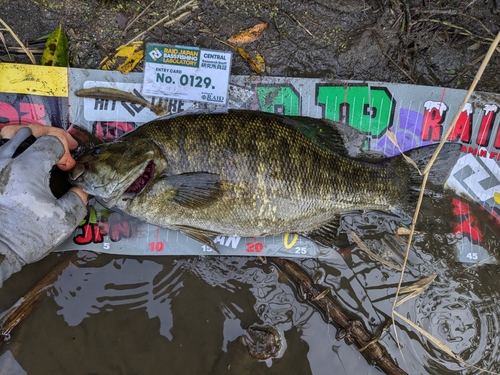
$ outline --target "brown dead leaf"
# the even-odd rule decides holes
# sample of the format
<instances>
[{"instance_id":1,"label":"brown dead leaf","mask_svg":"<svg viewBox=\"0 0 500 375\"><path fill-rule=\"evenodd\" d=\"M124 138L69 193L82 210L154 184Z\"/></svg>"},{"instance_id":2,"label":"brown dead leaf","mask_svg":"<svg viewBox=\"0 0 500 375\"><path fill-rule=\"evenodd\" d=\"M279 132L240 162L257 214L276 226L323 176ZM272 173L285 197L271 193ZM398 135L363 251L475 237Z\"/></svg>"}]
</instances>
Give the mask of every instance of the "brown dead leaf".
<instances>
[{"instance_id":1,"label":"brown dead leaf","mask_svg":"<svg viewBox=\"0 0 500 375\"><path fill-rule=\"evenodd\" d=\"M227 42L235 44L244 44L252 42L259 38L267 27L267 23L261 23L256 25L251 28L245 30L228 38Z\"/></svg>"}]
</instances>

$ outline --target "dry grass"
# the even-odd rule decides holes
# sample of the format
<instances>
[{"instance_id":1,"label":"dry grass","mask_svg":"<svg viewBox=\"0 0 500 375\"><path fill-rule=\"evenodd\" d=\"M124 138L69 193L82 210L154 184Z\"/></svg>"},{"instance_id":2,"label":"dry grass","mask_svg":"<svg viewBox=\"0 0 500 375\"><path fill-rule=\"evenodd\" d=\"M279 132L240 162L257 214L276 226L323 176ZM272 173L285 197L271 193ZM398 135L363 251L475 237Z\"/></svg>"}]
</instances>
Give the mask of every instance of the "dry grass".
<instances>
[{"instance_id":1,"label":"dry grass","mask_svg":"<svg viewBox=\"0 0 500 375\"><path fill-rule=\"evenodd\" d=\"M401 286L404 277L404 273L408 258L414 233L415 233L415 227L419 213L428 177L429 171L446 141L451 133L462 111L470 98L483 74L490 59L500 42L500 31L491 44L489 49L470 87L456 113L447 131L444 135L434 154L422 173L423 175L423 182L420 190L420 194L412 221L405 255L398 285L392 308L392 314L393 324L396 341L399 347L399 342L396 327L394 323L394 316L398 317L404 321L431 341L439 348L458 361L472 367L488 373L494 373L489 371L469 364L448 349L443 343L415 324L404 317L396 311L396 307L400 305L398 298L402 291Z\"/></svg>"},{"instance_id":2,"label":"dry grass","mask_svg":"<svg viewBox=\"0 0 500 375\"><path fill-rule=\"evenodd\" d=\"M24 45L19 38L4 20L0 18L0 22L4 27L12 36L20 46L29 58L34 65L36 65L36 61L33 55L29 49L24 46Z\"/></svg>"}]
</instances>

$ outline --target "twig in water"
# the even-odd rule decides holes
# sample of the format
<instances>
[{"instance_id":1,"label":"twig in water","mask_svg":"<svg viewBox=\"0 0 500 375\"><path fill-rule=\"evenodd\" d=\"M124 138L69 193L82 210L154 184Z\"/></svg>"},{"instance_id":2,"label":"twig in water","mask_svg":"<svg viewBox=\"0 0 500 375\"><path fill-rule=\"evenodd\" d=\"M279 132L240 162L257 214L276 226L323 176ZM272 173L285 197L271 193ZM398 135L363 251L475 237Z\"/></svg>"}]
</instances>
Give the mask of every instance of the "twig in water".
<instances>
[{"instance_id":1,"label":"twig in water","mask_svg":"<svg viewBox=\"0 0 500 375\"><path fill-rule=\"evenodd\" d=\"M393 313L402 320L424 336L430 341L434 343L440 349L451 357L460 362L477 370L479 370L487 373L492 374L498 375L498 373L494 372L488 370L474 365L469 363L454 353L442 342L417 325L416 324L399 313L395 311Z\"/></svg>"},{"instance_id":2,"label":"twig in water","mask_svg":"<svg viewBox=\"0 0 500 375\"><path fill-rule=\"evenodd\" d=\"M400 300L396 303L396 307L402 304L408 300L417 296L426 290L428 287L434 280L438 276L435 274L417 281L411 285L400 290L400 294L408 293L408 295Z\"/></svg>"},{"instance_id":3,"label":"twig in water","mask_svg":"<svg viewBox=\"0 0 500 375\"><path fill-rule=\"evenodd\" d=\"M3 313L0 319L0 344L10 339L10 335L13 329L29 315L38 305L45 295L43 292L46 288L52 284L64 269L66 269L68 265L77 259L77 253L73 252L70 256L63 256L64 259L52 269L50 273L46 276L36 285L22 298L13 305L10 309Z\"/></svg>"}]
</instances>

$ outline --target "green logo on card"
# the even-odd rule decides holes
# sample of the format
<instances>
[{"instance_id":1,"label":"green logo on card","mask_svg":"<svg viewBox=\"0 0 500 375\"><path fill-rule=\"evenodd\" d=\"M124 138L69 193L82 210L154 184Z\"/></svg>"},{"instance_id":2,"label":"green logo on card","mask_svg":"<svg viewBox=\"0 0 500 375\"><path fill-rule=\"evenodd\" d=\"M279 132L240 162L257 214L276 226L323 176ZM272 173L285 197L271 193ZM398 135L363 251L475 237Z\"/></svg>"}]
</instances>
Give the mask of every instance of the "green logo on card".
<instances>
[{"instance_id":1,"label":"green logo on card","mask_svg":"<svg viewBox=\"0 0 500 375\"><path fill-rule=\"evenodd\" d=\"M195 47L189 47L169 45L160 45L148 44L146 58L146 62L159 63L199 68L200 53L200 49Z\"/></svg>"}]
</instances>

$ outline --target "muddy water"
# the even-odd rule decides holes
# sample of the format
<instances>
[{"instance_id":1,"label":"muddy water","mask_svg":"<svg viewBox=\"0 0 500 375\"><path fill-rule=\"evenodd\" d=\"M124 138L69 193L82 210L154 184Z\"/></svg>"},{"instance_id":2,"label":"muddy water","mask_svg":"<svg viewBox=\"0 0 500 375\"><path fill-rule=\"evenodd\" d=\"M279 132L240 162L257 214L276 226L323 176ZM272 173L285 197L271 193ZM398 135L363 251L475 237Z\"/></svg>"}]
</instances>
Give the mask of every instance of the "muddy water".
<instances>
[{"instance_id":1,"label":"muddy water","mask_svg":"<svg viewBox=\"0 0 500 375\"><path fill-rule=\"evenodd\" d=\"M303 300L301 291L268 260L267 264L250 257L184 257L124 258L80 252L78 264L70 266L47 291L48 296L41 305L14 333L10 341L0 349L0 374L302 374L380 374L379 370L368 363L345 338L337 340L338 332L312 304ZM452 234L450 197L425 203L419 227L428 233L416 235L405 276L405 285L428 275L437 274L436 280L426 292L398 307L398 311L447 345L452 351L474 365L499 372L499 308L500 278L495 265L467 268L456 261L456 247L459 242ZM389 315L400 273L373 260L355 245L329 260L305 259L299 263L321 286L331 288L333 298L341 303L346 311L363 320L369 331L375 332ZM480 372L458 363L440 350L431 342L401 321L396 320L401 350L397 349L392 328L382 335L381 341L398 364L410 374L474 374ZM391 217L370 213L346 216L343 223L344 230L354 229L371 249L390 262L401 263L406 246L393 234L397 224ZM239 338L254 324L274 326L281 336L282 347L277 357L264 360L252 360ZM28 280L30 268L6 284L3 297L25 287L20 280ZM496 243L492 239L488 251L494 255Z\"/></svg>"}]
</instances>

